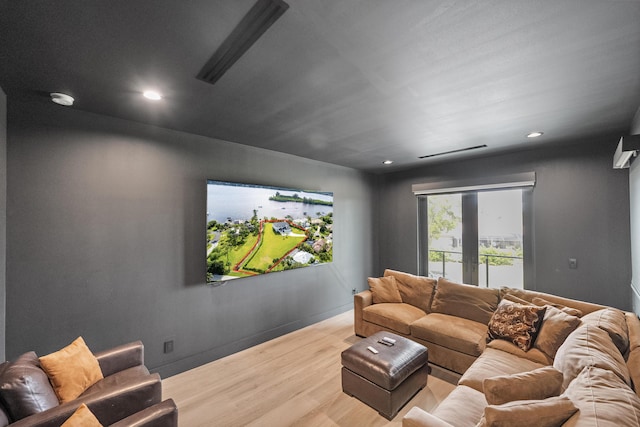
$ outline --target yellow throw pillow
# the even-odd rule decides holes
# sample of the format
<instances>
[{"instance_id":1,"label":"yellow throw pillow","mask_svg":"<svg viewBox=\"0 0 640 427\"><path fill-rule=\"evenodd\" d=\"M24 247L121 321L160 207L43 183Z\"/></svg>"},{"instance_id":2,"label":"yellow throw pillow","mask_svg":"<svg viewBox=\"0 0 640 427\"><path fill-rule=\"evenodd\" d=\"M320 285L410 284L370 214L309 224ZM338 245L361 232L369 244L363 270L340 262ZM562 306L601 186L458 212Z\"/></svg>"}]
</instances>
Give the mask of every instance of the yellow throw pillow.
<instances>
[{"instance_id":1,"label":"yellow throw pillow","mask_svg":"<svg viewBox=\"0 0 640 427\"><path fill-rule=\"evenodd\" d=\"M71 417L64 422L61 427L103 427L95 416L84 403L74 412Z\"/></svg>"},{"instance_id":2,"label":"yellow throw pillow","mask_svg":"<svg viewBox=\"0 0 640 427\"><path fill-rule=\"evenodd\" d=\"M73 400L79 396L88 388L103 378L103 375L98 362L93 354L86 345L81 336L68 346L58 351L45 356L40 357L40 362L41 366L47 375L61 404Z\"/></svg>"},{"instance_id":3,"label":"yellow throw pillow","mask_svg":"<svg viewBox=\"0 0 640 427\"><path fill-rule=\"evenodd\" d=\"M394 276L386 276L388 277L374 278L368 278L368 282L372 295L372 300L374 304L383 303L401 303L403 302Z\"/></svg>"}]
</instances>

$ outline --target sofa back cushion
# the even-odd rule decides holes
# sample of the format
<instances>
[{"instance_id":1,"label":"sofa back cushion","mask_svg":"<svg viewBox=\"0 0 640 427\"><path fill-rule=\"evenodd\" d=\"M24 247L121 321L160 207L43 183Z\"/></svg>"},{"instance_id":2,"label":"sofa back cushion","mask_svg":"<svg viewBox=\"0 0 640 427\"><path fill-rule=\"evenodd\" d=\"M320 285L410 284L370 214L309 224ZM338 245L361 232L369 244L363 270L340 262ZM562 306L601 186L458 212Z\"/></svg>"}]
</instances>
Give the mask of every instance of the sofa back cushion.
<instances>
[{"instance_id":1,"label":"sofa back cushion","mask_svg":"<svg viewBox=\"0 0 640 427\"><path fill-rule=\"evenodd\" d=\"M59 405L56 395L48 380L47 376L41 368L35 352L29 352L20 356L13 362L5 364L4 369L0 374L0 398L12 421L16 421L31 415L41 412Z\"/></svg>"},{"instance_id":2,"label":"sofa back cushion","mask_svg":"<svg viewBox=\"0 0 640 427\"><path fill-rule=\"evenodd\" d=\"M536 291L504 287L500 289L501 297L506 294L511 294L528 301L533 302L533 298L539 298L552 305L560 305L577 309L583 314L587 314L608 307L601 305L572 299Z\"/></svg>"},{"instance_id":3,"label":"sofa back cushion","mask_svg":"<svg viewBox=\"0 0 640 427\"><path fill-rule=\"evenodd\" d=\"M567 314L577 317L582 317L583 315L582 311L559 303L555 303L539 297L534 297L532 300L533 303L537 305L546 305L551 306L560 310Z\"/></svg>"},{"instance_id":4,"label":"sofa back cushion","mask_svg":"<svg viewBox=\"0 0 640 427\"><path fill-rule=\"evenodd\" d=\"M475 321L480 323L487 324L497 307L499 302L499 290L490 288L480 288L476 286L469 285L452 282L444 278L439 278L431 309L432 312L452 315Z\"/></svg>"},{"instance_id":5,"label":"sofa back cushion","mask_svg":"<svg viewBox=\"0 0 640 427\"><path fill-rule=\"evenodd\" d=\"M589 324L580 327L570 334L564 343L557 351L553 366L564 374L564 390L578 375L586 366L593 366L608 370L616 374L627 386L631 384L629 371L622 356L607 333L601 329Z\"/></svg>"},{"instance_id":6,"label":"sofa back cushion","mask_svg":"<svg viewBox=\"0 0 640 427\"><path fill-rule=\"evenodd\" d=\"M414 275L389 269L384 270L384 277L394 276L403 302L410 304L421 309L429 314L435 288L438 280L428 277Z\"/></svg>"},{"instance_id":7,"label":"sofa back cushion","mask_svg":"<svg viewBox=\"0 0 640 427\"><path fill-rule=\"evenodd\" d=\"M629 333L626 318L623 312L619 310L611 308L607 308L590 313L582 317L582 322L596 326L607 332L616 346L623 355L626 354L629 347Z\"/></svg>"},{"instance_id":8,"label":"sofa back cushion","mask_svg":"<svg viewBox=\"0 0 640 427\"><path fill-rule=\"evenodd\" d=\"M612 372L598 367L586 366L574 381L570 384L565 393L578 408L578 412L566 422L565 426L598 426L603 427L636 426L640 425L640 400L626 384L616 375Z\"/></svg>"}]
</instances>

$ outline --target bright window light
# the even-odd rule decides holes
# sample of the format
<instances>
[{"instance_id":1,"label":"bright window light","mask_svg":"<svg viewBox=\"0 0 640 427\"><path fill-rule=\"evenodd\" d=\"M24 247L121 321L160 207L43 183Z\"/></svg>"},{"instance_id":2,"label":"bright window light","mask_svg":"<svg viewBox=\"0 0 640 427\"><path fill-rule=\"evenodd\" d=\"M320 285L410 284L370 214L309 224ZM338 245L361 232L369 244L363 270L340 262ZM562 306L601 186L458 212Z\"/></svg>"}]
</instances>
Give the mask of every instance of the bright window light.
<instances>
[{"instance_id":1,"label":"bright window light","mask_svg":"<svg viewBox=\"0 0 640 427\"><path fill-rule=\"evenodd\" d=\"M155 100L153 101L161 100L162 98L161 94L156 91L150 90L146 91L143 94L144 97L150 100Z\"/></svg>"}]
</instances>

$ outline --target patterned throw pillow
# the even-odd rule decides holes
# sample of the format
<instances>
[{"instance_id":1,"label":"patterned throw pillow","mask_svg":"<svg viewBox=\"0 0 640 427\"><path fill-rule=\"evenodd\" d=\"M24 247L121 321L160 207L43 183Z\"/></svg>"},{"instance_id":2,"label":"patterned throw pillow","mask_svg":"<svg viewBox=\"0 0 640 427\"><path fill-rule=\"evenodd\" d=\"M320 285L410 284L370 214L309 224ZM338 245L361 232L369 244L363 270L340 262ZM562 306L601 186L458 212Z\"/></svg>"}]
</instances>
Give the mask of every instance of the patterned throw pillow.
<instances>
[{"instance_id":1,"label":"patterned throw pillow","mask_svg":"<svg viewBox=\"0 0 640 427\"><path fill-rule=\"evenodd\" d=\"M520 304L503 299L489 321L488 326L488 331L487 342L497 339L503 339L512 342L524 351L528 351L534 343L544 317L546 307L542 307Z\"/></svg>"}]
</instances>

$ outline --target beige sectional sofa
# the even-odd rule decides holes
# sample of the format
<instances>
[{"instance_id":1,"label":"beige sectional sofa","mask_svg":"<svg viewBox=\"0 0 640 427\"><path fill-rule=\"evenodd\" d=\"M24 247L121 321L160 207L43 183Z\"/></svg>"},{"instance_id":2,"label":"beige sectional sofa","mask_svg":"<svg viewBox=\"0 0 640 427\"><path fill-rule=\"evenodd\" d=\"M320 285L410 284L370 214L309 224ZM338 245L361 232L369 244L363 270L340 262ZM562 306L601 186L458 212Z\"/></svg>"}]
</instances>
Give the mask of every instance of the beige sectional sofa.
<instances>
[{"instance_id":1,"label":"beige sectional sofa","mask_svg":"<svg viewBox=\"0 0 640 427\"><path fill-rule=\"evenodd\" d=\"M414 340L429 348L429 362L462 375L455 390L431 413L417 407L412 408L403 419L403 426L465 426L488 425L640 426L640 322L636 315L609 307L538 292L511 288L490 289L454 283L442 278L437 280L386 269L383 278L369 278L369 289L354 296L355 334L364 337L378 331L390 331ZM525 325L524 329L513 328L509 325Z\"/></svg>"}]
</instances>

